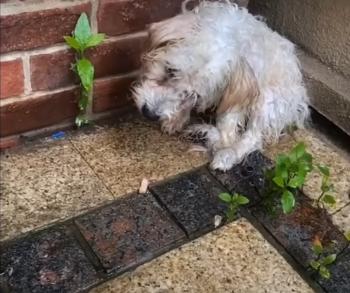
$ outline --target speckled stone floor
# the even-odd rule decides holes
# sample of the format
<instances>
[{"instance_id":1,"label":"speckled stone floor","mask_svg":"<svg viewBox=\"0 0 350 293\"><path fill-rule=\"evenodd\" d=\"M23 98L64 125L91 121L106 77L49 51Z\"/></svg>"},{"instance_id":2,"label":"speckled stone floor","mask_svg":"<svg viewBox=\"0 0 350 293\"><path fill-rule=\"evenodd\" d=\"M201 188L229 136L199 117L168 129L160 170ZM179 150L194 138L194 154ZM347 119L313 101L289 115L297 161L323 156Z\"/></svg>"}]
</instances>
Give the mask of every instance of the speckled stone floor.
<instances>
[{"instance_id":1,"label":"speckled stone floor","mask_svg":"<svg viewBox=\"0 0 350 293\"><path fill-rule=\"evenodd\" d=\"M188 146L176 138L163 135L159 132L157 125L151 124L137 118L127 117L114 125L98 124L87 131L75 132L68 132L65 138L57 141L50 138L46 138L6 152L1 155L0 206L1 210L0 233L0 240L10 239L30 230L37 229L57 221L71 217L115 199L127 193L137 190L143 178L156 181L169 177L206 163L206 157L199 153L187 153Z\"/></svg>"},{"instance_id":2,"label":"speckled stone floor","mask_svg":"<svg viewBox=\"0 0 350 293\"><path fill-rule=\"evenodd\" d=\"M166 254L138 268L134 271L104 284L90 292L97 293L108 293L123 292L134 293L175 292L180 293L184 292L213 293L236 292L249 293L272 292L296 292L305 293L313 291L305 282L286 262L278 253L246 219L243 218L208 234Z\"/></svg>"},{"instance_id":3,"label":"speckled stone floor","mask_svg":"<svg viewBox=\"0 0 350 293\"><path fill-rule=\"evenodd\" d=\"M128 117L112 125L98 124L89 129L78 132L67 132L64 139L56 140L49 138L39 140L1 154L0 206L1 210L0 233L0 240L8 240L25 233L80 214L91 209L105 204L138 189L142 178L158 181L194 168L207 162L206 154L187 152L189 146L176 138L163 135L159 132L157 125L146 122L139 118ZM309 286L247 220L241 219L235 222L208 234L168 253L140 267L136 270L95 288L92 292L251 292L313 292ZM342 232L350 231L350 159L347 155L314 129L296 131L293 136L286 136L276 145L267 149L264 154L272 158L278 153L286 152L298 141L304 141L317 162L330 166L331 179L335 186L336 207L329 209L334 222ZM304 189L305 194L315 199L319 194L320 178L317 173L313 173Z\"/></svg>"}]
</instances>

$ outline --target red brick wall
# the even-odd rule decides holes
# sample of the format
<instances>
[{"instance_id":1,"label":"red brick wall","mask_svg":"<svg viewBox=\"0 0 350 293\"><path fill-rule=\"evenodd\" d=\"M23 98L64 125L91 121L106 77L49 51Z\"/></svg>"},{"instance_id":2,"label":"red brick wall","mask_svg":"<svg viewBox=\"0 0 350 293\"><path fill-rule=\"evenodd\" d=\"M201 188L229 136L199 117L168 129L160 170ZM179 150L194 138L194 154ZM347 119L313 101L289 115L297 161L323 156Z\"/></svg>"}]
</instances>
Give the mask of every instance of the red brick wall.
<instances>
[{"instance_id":1,"label":"red brick wall","mask_svg":"<svg viewBox=\"0 0 350 293\"><path fill-rule=\"evenodd\" d=\"M3 142L8 142L10 137L32 130L39 129L58 124L64 121L72 123L77 112L77 80L70 68L70 64L73 60L74 56L63 42L63 36L71 33L81 12L86 12L89 16L93 31L106 33L108 39L100 46L90 51L89 56L95 65L96 77L92 107L89 111L90 118L94 119L99 113L120 108L129 103L129 85L134 80L139 64L139 56L143 48L146 37L145 28L149 23L173 16L180 11L182 0L74 0L68 1L58 0L30 1L20 0L0 0L1 5L0 28L1 39L0 46L0 136Z\"/></svg>"}]
</instances>

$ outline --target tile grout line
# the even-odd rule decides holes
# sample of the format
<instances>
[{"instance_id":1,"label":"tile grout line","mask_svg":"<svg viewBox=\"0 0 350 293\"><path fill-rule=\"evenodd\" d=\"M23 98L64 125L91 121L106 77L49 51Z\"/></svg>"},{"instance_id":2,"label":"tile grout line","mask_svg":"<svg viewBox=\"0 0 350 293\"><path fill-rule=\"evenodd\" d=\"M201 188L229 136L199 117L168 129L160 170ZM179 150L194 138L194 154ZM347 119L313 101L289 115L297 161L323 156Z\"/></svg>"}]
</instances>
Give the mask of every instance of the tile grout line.
<instances>
[{"instance_id":1,"label":"tile grout line","mask_svg":"<svg viewBox=\"0 0 350 293\"><path fill-rule=\"evenodd\" d=\"M112 197L113 201L114 200L116 199L113 192L112 191L108 186L102 179L95 171L91 165L86 159L81 152L74 144L71 140L69 136L68 139L68 140L71 145L73 148L79 155L88 166L96 177L103 185L108 191Z\"/></svg>"},{"instance_id":2,"label":"tile grout line","mask_svg":"<svg viewBox=\"0 0 350 293\"><path fill-rule=\"evenodd\" d=\"M186 230L184 226L180 223L169 209L161 200L156 193L152 189L152 187L151 187L147 189L149 192L156 201L160 206L166 213L170 218L181 230L185 235L187 239L190 239L189 235Z\"/></svg>"},{"instance_id":3,"label":"tile grout line","mask_svg":"<svg viewBox=\"0 0 350 293\"><path fill-rule=\"evenodd\" d=\"M98 276L101 280L105 278L106 273L101 262L99 258L82 234L79 228L76 224L74 219L73 219L67 223L66 224L66 225L71 232L72 232L73 236L78 243L80 247L84 253L89 262L91 263L95 270Z\"/></svg>"},{"instance_id":4,"label":"tile grout line","mask_svg":"<svg viewBox=\"0 0 350 293\"><path fill-rule=\"evenodd\" d=\"M340 212L345 208L349 206L350 206L350 202L347 203L341 207L337 209L337 210L331 213L328 214L331 216L333 216Z\"/></svg>"}]
</instances>

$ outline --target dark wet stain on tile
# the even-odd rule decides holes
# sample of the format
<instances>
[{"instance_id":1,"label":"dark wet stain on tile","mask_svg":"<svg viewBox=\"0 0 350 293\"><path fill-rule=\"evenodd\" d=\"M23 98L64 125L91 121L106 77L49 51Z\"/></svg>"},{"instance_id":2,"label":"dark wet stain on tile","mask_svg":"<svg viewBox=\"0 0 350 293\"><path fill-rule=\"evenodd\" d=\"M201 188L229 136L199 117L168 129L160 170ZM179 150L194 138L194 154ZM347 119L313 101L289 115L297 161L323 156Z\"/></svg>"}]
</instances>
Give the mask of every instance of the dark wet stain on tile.
<instances>
[{"instance_id":1,"label":"dark wet stain on tile","mask_svg":"<svg viewBox=\"0 0 350 293\"><path fill-rule=\"evenodd\" d=\"M3 284L9 292L46 292L50 293L61 292L80 292L98 281L96 273L93 267L90 263L74 238L65 227L58 227L49 229L7 245L1 249L1 268Z\"/></svg>"},{"instance_id":2,"label":"dark wet stain on tile","mask_svg":"<svg viewBox=\"0 0 350 293\"><path fill-rule=\"evenodd\" d=\"M105 270L108 272L118 273L140 264L155 257L160 254L173 248L185 240L185 233L170 219L166 212L159 206L154 198L149 192L143 195L134 194L121 199L110 205L81 217L75 221L83 236L96 254Z\"/></svg>"},{"instance_id":3,"label":"dark wet stain on tile","mask_svg":"<svg viewBox=\"0 0 350 293\"><path fill-rule=\"evenodd\" d=\"M219 202L218 195L225 191L208 172L204 167L197 170L166 182L155 186L151 186L151 190L176 219L179 224L183 227L190 238L192 238L214 229L214 219L215 215L219 215L223 216L226 206Z\"/></svg>"}]
</instances>

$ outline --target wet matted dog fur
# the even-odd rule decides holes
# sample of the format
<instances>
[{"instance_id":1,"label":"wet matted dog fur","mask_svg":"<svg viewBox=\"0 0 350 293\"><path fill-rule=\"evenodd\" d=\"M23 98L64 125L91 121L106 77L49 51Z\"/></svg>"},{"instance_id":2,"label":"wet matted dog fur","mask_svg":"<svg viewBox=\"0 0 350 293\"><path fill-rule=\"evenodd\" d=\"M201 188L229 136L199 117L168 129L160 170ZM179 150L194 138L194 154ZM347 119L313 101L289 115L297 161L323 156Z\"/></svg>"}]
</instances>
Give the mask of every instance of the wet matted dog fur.
<instances>
[{"instance_id":1,"label":"wet matted dog fur","mask_svg":"<svg viewBox=\"0 0 350 293\"><path fill-rule=\"evenodd\" d=\"M159 121L163 131L172 134L179 131L188 136L200 136L205 138L205 146L212 156L211 167L225 171L241 161L247 155L256 150L261 150L265 144L275 142L286 128L291 125L302 127L309 115L307 94L303 83L302 76L294 45L289 41L272 30L261 20L248 13L247 9L241 8L227 0L215 2L203 1L194 9L188 10L185 3L181 14L167 20L152 24L149 28L150 44L142 59L142 72L139 80L133 88L133 96L139 110L150 119ZM189 125L191 111L203 112L209 109L215 109L215 125L203 124Z\"/></svg>"}]
</instances>

